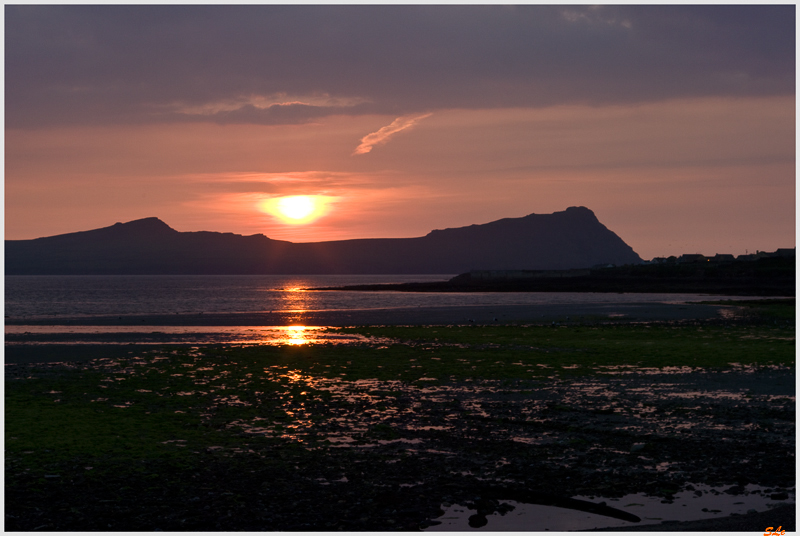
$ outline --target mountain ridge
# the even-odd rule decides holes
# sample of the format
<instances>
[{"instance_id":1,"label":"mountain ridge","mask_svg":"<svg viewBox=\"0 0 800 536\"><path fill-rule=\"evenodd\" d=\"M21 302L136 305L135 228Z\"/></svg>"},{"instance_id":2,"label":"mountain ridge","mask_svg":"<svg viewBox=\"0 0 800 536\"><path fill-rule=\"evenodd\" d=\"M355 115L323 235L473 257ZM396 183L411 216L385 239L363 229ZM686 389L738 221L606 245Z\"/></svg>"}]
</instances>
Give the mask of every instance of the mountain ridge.
<instances>
[{"instance_id":1,"label":"mountain ridge","mask_svg":"<svg viewBox=\"0 0 800 536\"><path fill-rule=\"evenodd\" d=\"M209 231L179 232L155 216L102 228L28 240L5 240L6 275L41 274L276 274L457 273L477 269L559 269L584 268L599 264L637 264L642 259L619 237L599 222L593 212L585 207L570 207L563 211L550 214L532 214L519 218L505 218L482 224L434 230L419 238L370 238L319 242L297 243L272 239L262 234L242 235Z\"/></svg>"}]
</instances>

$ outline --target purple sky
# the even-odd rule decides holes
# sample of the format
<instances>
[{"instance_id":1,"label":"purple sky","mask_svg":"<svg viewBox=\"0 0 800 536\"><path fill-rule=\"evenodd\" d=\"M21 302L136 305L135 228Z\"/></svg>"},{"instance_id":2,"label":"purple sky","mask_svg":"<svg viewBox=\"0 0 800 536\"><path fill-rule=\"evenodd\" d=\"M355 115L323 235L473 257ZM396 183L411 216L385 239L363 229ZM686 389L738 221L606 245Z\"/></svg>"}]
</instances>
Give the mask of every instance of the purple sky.
<instances>
[{"instance_id":1,"label":"purple sky","mask_svg":"<svg viewBox=\"0 0 800 536\"><path fill-rule=\"evenodd\" d=\"M5 6L5 238L33 238L106 226L155 215L179 231L212 230L300 241L425 235L430 230L586 206L644 258L683 253L736 253L795 245L795 6L191 6L21 6ZM310 195L319 205L314 217L295 224L265 209L280 197Z\"/></svg>"}]
</instances>

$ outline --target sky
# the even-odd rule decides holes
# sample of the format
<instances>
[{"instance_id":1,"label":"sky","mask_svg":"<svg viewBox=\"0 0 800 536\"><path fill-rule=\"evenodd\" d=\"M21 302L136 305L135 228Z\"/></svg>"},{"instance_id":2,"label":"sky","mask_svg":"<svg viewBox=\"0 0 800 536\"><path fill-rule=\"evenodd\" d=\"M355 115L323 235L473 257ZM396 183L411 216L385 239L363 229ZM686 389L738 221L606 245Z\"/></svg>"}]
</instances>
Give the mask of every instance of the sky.
<instances>
[{"instance_id":1,"label":"sky","mask_svg":"<svg viewBox=\"0 0 800 536\"><path fill-rule=\"evenodd\" d=\"M155 215L178 231L219 231L299 242L421 236L431 231L586 206L643 258L694 253L742 253L795 246L795 5L586 6L568 5L313 6L5 5L5 239L27 239L92 229ZM314 206L312 214L294 220L279 211L283 199L298 196Z\"/></svg>"}]
</instances>

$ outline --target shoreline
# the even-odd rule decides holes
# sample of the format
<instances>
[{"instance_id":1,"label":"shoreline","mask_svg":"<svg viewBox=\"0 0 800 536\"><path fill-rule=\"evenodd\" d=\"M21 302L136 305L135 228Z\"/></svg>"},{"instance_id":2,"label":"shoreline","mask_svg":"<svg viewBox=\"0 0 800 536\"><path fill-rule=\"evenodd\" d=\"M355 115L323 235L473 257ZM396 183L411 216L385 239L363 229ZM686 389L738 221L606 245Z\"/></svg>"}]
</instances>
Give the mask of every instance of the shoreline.
<instances>
[{"instance_id":1,"label":"shoreline","mask_svg":"<svg viewBox=\"0 0 800 536\"><path fill-rule=\"evenodd\" d=\"M628 323L650 322L722 321L735 315L738 307L734 305L687 303L607 303L603 304L569 304L429 307L363 310L250 313L230 313L155 315L107 315L86 317L14 318L6 319L6 325L22 329L26 326L45 328L27 333L14 329L5 333L5 363L18 365L67 361L85 362L103 356L122 357L132 352L151 350L160 346L180 347L225 345L234 343L248 345L264 343L256 337L249 341L240 340L253 337L241 332L238 342L232 339L231 328L259 328L296 326L333 328L359 326L512 325ZM209 328L195 333L163 333L158 330L165 327ZM98 327L97 333L69 333L72 327Z\"/></svg>"},{"instance_id":2,"label":"shoreline","mask_svg":"<svg viewBox=\"0 0 800 536\"><path fill-rule=\"evenodd\" d=\"M631 302L627 303L489 305L336 310L222 313L105 315L88 316L10 317L5 319L5 325L70 326L282 326L297 325L341 327L359 325L418 325L531 323L571 320L602 321L664 321L717 318L721 310L730 310L734 305L690 303Z\"/></svg>"}]
</instances>

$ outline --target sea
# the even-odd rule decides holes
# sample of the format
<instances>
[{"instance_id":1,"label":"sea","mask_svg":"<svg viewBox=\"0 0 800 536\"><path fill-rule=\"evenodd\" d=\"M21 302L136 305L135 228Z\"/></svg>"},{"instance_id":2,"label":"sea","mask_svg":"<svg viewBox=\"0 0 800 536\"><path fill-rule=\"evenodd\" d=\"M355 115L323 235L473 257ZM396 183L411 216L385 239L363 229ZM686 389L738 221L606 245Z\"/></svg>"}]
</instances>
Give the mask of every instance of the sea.
<instances>
[{"instance_id":1,"label":"sea","mask_svg":"<svg viewBox=\"0 0 800 536\"><path fill-rule=\"evenodd\" d=\"M548 315L566 317L575 311L590 312L605 318L624 318L654 310L660 315L673 314L683 304L705 300L736 299L731 296L711 296L698 294L487 292L318 291L308 289L368 284L445 281L456 274L398 275L253 275L47 276L5 276L5 345L23 343L122 343L145 340L154 342L223 342L247 340L263 343L286 341L286 327L304 325L308 328L323 328L327 325L343 325L425 323L509 322L517 318L542 319ZM296 328L292 340L320 341L313 336L297 337ZM263 324L254 327L254 317ZM245 317L249 319L242 323L235 319ZM201 317L210 321L198 322Z\"/></svg>"},{"instance_id":2,"label":"sea","mask_svg":"<svg viewBox=\"0 0 800 536\"><path fill-rule=\"evenodd\" d=\"M458 303L460 298L435 297L420 294L408 295L404 293L309 291L305 289L352 285L447 280L454 275L322 275L298 276L264 275L154 275L130 276L122 275L96 276L5 276L5 318L37 318L57 316L144 315L207 313L241 313L339 310L396 307L414 307L423 303Z\"/></svg>"},{"instance_id":3,"label":"sea","mask_svg":"<svg viewBox=\"0 0 800 536\"><path fill-rule=\"evenodd\" d=\"M455 293L372 291L311 291L307 289L353 285L416 282L447 281L453 274L424 274L420 275L313 275L293 276L271 275L214 275L72 276L5 276L5 317L13 319L70 316L128 315L329 311L384 309L521 305L619 304L632 303L678 303L703 300L732 299L736 297L692 294L542 292L459 292Z\"/></svg>"}]
</instances>

